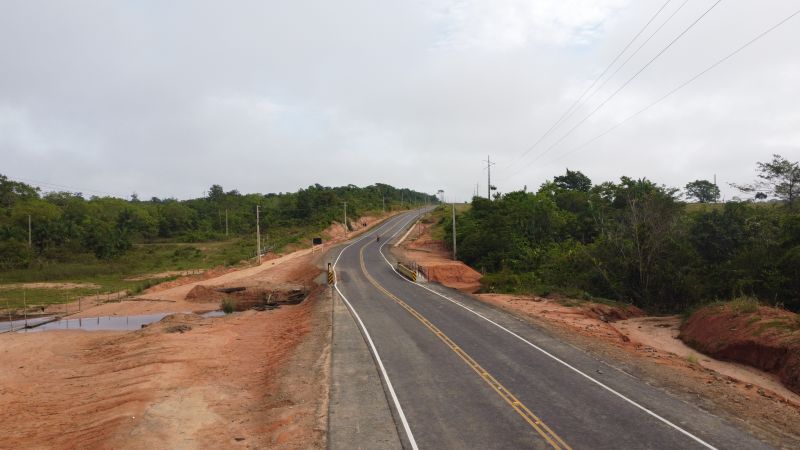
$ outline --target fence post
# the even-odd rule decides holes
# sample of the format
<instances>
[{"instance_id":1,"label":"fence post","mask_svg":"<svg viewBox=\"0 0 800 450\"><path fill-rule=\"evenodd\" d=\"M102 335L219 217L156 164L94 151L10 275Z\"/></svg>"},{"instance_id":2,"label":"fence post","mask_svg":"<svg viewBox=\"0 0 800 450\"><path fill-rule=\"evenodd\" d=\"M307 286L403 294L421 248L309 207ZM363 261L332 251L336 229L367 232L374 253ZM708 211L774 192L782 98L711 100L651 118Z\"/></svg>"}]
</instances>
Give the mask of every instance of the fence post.
<instances>
[{"instance_id":1,"label":"fence post","mask_svg":"<svg viewBox=\"0 0 800 450\"><path fill-rule=\"evenodd\" d=\"M12 333L14 331L14 327L13 320L9 304L8 300L6 298L6 304L9 321L11 325L11 329Z\"/></svg>"}]
</instances>

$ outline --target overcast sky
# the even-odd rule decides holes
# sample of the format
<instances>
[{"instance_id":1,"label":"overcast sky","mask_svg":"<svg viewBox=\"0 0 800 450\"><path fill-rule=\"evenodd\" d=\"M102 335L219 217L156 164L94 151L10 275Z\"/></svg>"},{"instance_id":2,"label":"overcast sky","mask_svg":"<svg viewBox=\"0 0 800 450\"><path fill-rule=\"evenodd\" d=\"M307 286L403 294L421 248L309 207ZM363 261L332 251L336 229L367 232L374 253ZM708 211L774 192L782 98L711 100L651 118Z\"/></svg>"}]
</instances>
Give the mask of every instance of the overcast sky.
<instances>
[{"instance_id":1,"label":"overcast sky","mask_svg":"<svg viewBox=\"0 0 800 450\"><path fill-rule=\"evenodd\" d=\"M777 152L795 161L800 159L800 15L674 95L576 152L572 151L650 103L800 8L796 0L723 0L658 59L559 144L555 143L717 0L671 1L616 65L620 64L674 12L678 11L627 64L561 126L521 157L564 113L663 4L666 0L448 0L383 2L374 0L213 1L0 1L0 172L14 179L48 183L83 192L185 198L201 196L214 183L243 192L290 192L317 182L324 185L388 183L429 192L444 189L449 198L468 200L477 183L485 196L487 154L496 162L491 179L501 192L536 186L569 168L581 170L596 183L629 175L679 187L694 179L716 177L728 198L736 193L724 184L755 179L755 163Z\"/></svg>"}]
</instances>

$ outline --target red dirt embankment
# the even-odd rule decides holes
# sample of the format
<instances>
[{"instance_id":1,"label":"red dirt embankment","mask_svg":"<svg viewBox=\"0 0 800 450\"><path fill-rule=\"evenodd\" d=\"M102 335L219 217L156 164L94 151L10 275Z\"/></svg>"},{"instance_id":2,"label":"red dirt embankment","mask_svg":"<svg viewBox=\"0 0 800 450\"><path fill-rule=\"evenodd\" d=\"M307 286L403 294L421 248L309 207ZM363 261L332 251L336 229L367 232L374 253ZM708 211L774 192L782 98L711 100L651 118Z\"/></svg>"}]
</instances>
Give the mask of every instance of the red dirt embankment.
<instances>
[{"instance_id":1,"label":"red dirt embankment","mask_svg":"<svg viewBox=\"0 0 800 450\"><path fill-rule=\"evenodd\" d=\"M416 263L423 276L429 281L437 282L443 285L469 293L476 293L481 287L480 281L482 274L460 261L453 261L451 252L446 249L441 241L431 238L430 231L434 224L423 222L419 224L409 234L399 250L401 260L412 261Z\"/></svg>"},{"instance_id":2,"label":"red dirt embankment","mask_svg":"<svg viewBox=\"0 0 800 450\"><path fill-rule=\"evenodd\" d=\"M679 337L688 345L715 358L746 364L777 375L785 386L796 393L800 394L800 316L784 310L760 306L753 312L741 312L731 305L705 307L697 311L683 324Z\"/></svg>"}]
</instances>

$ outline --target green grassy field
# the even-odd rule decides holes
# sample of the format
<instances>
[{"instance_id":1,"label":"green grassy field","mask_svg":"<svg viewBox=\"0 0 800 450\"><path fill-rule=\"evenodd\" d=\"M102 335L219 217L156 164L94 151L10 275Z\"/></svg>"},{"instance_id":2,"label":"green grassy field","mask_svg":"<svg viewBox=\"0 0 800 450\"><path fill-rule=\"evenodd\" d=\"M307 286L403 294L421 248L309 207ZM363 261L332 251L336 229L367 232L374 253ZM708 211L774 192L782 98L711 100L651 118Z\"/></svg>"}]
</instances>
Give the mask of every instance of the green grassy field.
<instances>
[{"instance_id":1,"label":"green grassy field","mask_svg":"<svg viewBox=\"0 0 800 450\"><path fill-rule=\"evenodd\" d=\"M15 309L22 307L25 299L28 305L41 305L60 304L82 297L100 294L101 299L105 295L125 290L137 293L155 284L175 277L169 276L150 279L130 280L135 277L166 272L202 270L220 266L235 266L255 256L255 238L238 237L223 241L190 243L180 242L165 242L139 243L121 257L107 261L98 260L91 254L68 255L69 261L46 261L35 263L30 268L0 272L0 309L8 307ZM290 247L294 249L308 247L312 237L320 235L322 231L318 225L269 229L262 232L262 244L274 252L280 252ZM76 283L84 286L66 289L62 288L31 288L30 283Z\"/></svg>"},{"instance_id":2,"label":"green grassy field","mask_svg":"<svg viewBox=\"0 0 800 450\"><path fill-rule=\"evenodd\" d=\"M139 244L123 256L112 261L99 261L89 255L75 255L75 260L66 262L51 262L41 263L30 268L7 271L0 274L0 308L5 308L7 303L11 308L23 307L23 297L27 298L28 305L43 305L63 303L81 297L123 291L138 292L154 284L174 277L164 276L153 279L129 279L164 272L201 270L218 266L234 265L253 255L255 245L240 238L227 241L206 243L169 243ZM35 283L73 283L84 286L70 288L33 288L26 286Z\"/></svg>"}]
</instances>

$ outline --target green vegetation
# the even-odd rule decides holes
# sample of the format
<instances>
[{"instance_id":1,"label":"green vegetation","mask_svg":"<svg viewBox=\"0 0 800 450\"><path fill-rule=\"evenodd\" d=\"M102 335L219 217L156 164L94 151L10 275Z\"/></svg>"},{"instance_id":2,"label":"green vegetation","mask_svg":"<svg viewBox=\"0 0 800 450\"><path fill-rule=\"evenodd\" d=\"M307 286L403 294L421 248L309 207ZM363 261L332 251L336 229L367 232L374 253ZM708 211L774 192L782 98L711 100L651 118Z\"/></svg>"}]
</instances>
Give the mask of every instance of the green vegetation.
<instances>
[{"instance_id":1,"label":"green vegetation","mask_svg":"<svg viewBox=\"0 0 800 450\"><path fill-rule=\"evenodd\" d=\"M727 303L731 308L735 312L741 314L750 314L758 312L759 303L758 299L748 296L741 296L734 299Z\"/></svg>"},{"instance_id":2,"label":"green vegetation","mask_svg":"<svg viewBox=\"0 0 800 450\"><path fill-rule=\"evenodd\" d=\"M234 312L235 310L235 306L236 306L234 301L230 299L224 299L221 303L221 307L222 311L226 314L230 314Z\"/></svg>"},{"instance_id":3,"label":"green vegetation","mask_svg":"<svg viewBox=\"0 0 800 450\"><path fill-rule=\"evenodd\" d=\"M716 185L707 180L697 180L686 184L685 189L687 197L696 199L700 203L708 203L717 202L720 196L720 190Z\"/></svg>"},{"instance_id":4,"label":"green vegetation","mask_svg":"<svg viewBox=\"0 0 800 450\"><path fill-rule=\"evenodd\" d=\"M458 257L486 275L482 281L486 290L535 293L570 290L588 297L600 297L633 304L651 311L675 312L706 304L709 299L741 297L733 303L744 311L757 310L758 299L768 304L783 304L787 309L800 310L800 215L793 205L796 187L784 178L775 179L770 173L761 173L772 181L774 190L785 201L768 205L749 202L732 202L688 208L680 199L678 190L653 183L646 179L621 178L618 183L606 182L595 186L581 173L568 170L566 174L542 185L537 192L513 192L497 196L494 201L475 197L471 208L458 217ZM451 244L451 223L448 215L442 214L441 230L446 246ZM796 167L796 163L780 163L780 167Z\"/></svg>"},{"instance_id":5,"label":"green vegetation","mask_svg":"<svg viewBox=\"0 0 800 450\"><path fill-rule=\"evenodd\" d=\"M263 251L280 251L289 245L308 246L310 240L335 221L341 222L343 217L342 203L347 201L348 219L381 211L385 207L388 211L437 202L434 196L381 184L361 188L353 185L332 188L314 185L294 193L263 194L241 194L237 191L226 191L219 185L211 186L206 197L188 200L162 199L139 200L135 195L129 200L110 197L85 197L79 193L63 192L41 193L39 189L0 175L0 284L65 281L96 284L100 289L26 289L29 300L36 304L58 303L69 297L125 290L139 292L155 282L127 280L137 275L234 265L255 255L255 209L259 205ZM22 306L22 289L0 289L0 308L7 300L14 306Z\"/></svg>"},{"instance_id":6,"label":"green vegetation","mask_svg":"<svg viewBox=\"0 0 800 450\"><path fill-rule=\"evenodd\" d=\"M691 364L698 364L698 359L697 355L693 354L690 354L686 356L686 360Z\"/></svg>"}]
</instances>

